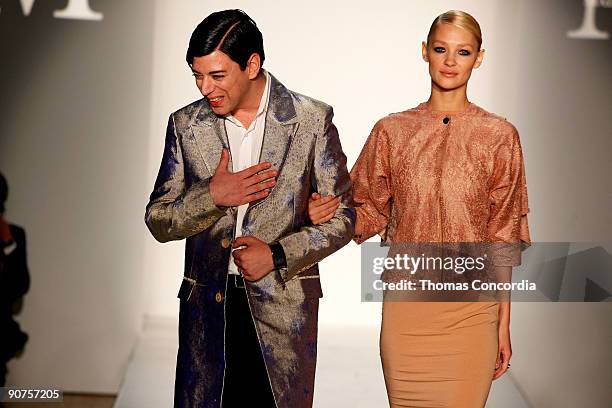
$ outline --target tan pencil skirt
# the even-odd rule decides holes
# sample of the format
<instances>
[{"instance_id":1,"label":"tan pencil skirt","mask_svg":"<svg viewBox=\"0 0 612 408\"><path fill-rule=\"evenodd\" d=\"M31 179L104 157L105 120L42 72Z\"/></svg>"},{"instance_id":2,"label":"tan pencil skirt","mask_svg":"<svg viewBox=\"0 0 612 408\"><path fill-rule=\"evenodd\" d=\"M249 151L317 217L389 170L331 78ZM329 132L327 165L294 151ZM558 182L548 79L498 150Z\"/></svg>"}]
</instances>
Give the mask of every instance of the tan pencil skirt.
<instances>
[{"instance_id":1,"label":"tan pencil skirt","mask_svg":"<svg viewBox=\"0 0 612 408\"><path fill-rule=\"evenodd\" d=\"M391 407L446 408L484 408L492 381L498 350L498 302L401 302L385 301L383 307L380 347L384 376Z\"/></svg>"}]
</instances>

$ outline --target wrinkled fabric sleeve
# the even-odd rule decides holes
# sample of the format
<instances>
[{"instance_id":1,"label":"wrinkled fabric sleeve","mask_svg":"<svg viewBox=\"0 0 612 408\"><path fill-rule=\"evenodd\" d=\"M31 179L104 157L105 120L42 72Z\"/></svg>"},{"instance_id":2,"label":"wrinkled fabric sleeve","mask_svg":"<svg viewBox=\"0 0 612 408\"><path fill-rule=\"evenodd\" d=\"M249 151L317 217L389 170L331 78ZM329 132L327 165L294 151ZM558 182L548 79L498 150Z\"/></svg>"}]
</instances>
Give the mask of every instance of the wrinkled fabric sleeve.
<instances>
[{"instance_id":1,"label":"wrinkled fabric sleeve","mask_svg":"<svg viewBox=\"0 0 612 408\"><path fill-rule=\"evenodd\" d=\"M492 248L492 263L497 266L517 266L521 264L521 251L531 244L527 218L529 210L524 163L519 136L517 130L512 126L510 142L500 147L495 157L494 167L489 197L490 207L489 218L487 226Z\"/></svg>"},{"instance_id":2,"label":"wrinkled fabric sleeve","mask_svg":"<svg viewBox=\"0 0 612 408\"><path fill-rule=\"evenodd\" d=\"M316 136L314 152L312 178L311 182L313 190L323 195L342 196L341 202L332 219L319 225L310 225L301 227L298 231L290 234L278 240L282 247L286 257L287 267L279 271L281 278L286 282L301 272L309 268L348 243L354 232L355 211L352 207L351 192L351 181L346 165L347 159L342 149L337 129L332 121L334 111L329 107L325 117L324 127L322 133Z\"/></svg>"},{"instance_id":3,"label":"wrinkled fabric sleeve","mask_svg":"<svg viewBox=\"0 0 612 408\"><path fill-rule=\"evenodd\" d=\"M185 188L183 156L180 141L176 131L174 119L171 114L167 127L164 152L158 175L145 212L145 222L155 239L161 242L183 239L196 234L210 227L221 217L225 215L225 211L214 204L209 188L210 178L202 180L193 184L187 189Z\"/></svg>"},{"instance_id":4,"label":"wrinkled fabric sleeve","mask_svg":"<svg viewBox=\"0 0 612 408\"><path fill-rule=\"evenodd\" d=\"M355 203L357 216L355 242L359 244L376 234L380 234L384 239L390 215L392 198L391 191L390 164L389 156L388 135L379 121L374 127L365 144L351 172L351 178L353 182L353 199Z\"/></svg>"}]
</instances>

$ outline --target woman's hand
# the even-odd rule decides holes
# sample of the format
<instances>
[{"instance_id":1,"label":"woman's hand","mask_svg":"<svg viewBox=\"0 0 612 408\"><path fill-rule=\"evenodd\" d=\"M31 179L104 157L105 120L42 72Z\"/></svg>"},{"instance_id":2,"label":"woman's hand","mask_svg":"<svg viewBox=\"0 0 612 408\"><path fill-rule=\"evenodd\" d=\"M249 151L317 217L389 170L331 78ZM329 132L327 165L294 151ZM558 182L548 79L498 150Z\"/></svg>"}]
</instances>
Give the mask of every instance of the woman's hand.
<instances>
[{"instance_id":1,"label":"woman's hand","mask_svg":"<svg viewBox=\"0 0 612 408\"><path fill-rule=\"evenodd\" d=\"M308 212L311 222L315 225L321 224L330 220L334 215L340 204L340 197L327 196L323 197L317 193L312 193L308 203Z\"/></svg>"},{"instance_id":2,"label":"woman's hand","mask_svg":"<svg viewBox=\"0 0 612 408\"><path fill-rule=\"evenodd\" d=\"M498 353L493 380L495 380L500 377L508 370L510 359L512 354L512 350L511 346L509 324L501 323L498 330Z\"/></svg>"}]
</instances>

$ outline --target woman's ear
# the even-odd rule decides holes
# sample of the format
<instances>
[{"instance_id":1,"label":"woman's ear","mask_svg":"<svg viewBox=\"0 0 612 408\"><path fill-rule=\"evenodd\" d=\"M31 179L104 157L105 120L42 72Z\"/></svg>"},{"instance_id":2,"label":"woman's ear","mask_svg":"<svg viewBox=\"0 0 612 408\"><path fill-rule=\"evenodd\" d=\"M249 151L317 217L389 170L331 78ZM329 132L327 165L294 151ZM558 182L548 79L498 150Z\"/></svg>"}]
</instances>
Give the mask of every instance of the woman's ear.
<instances>
[{"instance_id":1,"label":"woman's ear","mask_svg":"<svg viewBox=\"0 0 612 408\"><path fill-rule=\"evenodd\" d=\"M482 63L484 58L484 54L485 50L484 49L480 49L479 51L473 68L475 69L481 66Z\"/></svg>"},{"instance_id":2,"label":"woman's ear","mask_svg":"<svg viewBox=\"0 0 612 408\"><path fill-rule=\"evenodd\" d=\"M422 43L422 57L425 62L429 62L428 54L427 49L427 44L424 40Z\"/></svg>"}]
</instances>

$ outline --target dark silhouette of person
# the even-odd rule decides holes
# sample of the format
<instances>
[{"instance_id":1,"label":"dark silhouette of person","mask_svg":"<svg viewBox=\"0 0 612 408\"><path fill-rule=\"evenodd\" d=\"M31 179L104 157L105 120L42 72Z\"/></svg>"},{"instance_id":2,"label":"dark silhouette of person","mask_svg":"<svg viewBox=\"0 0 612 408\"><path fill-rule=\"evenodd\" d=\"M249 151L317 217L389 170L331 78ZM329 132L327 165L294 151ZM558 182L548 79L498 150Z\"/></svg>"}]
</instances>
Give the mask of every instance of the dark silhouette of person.
<instances>
[{"instance_id":1,"label":"dark silhouette of person","mask_svg":"<svg viewBox=\"0 0 612 408\"><path fill-rule=\"evenodd\" d=\"M13 318L21 309L24 294L29 290L30 280L26 259L26 241L24 228L9 223L4 219L5 205L8 194L8 186L5 177L0 173L0 334L0 386L4 386L6 381L7 367L8 361L22 353L28 338L27 334L21 331L19 324Z\"/></svg>"}]
</instances>

